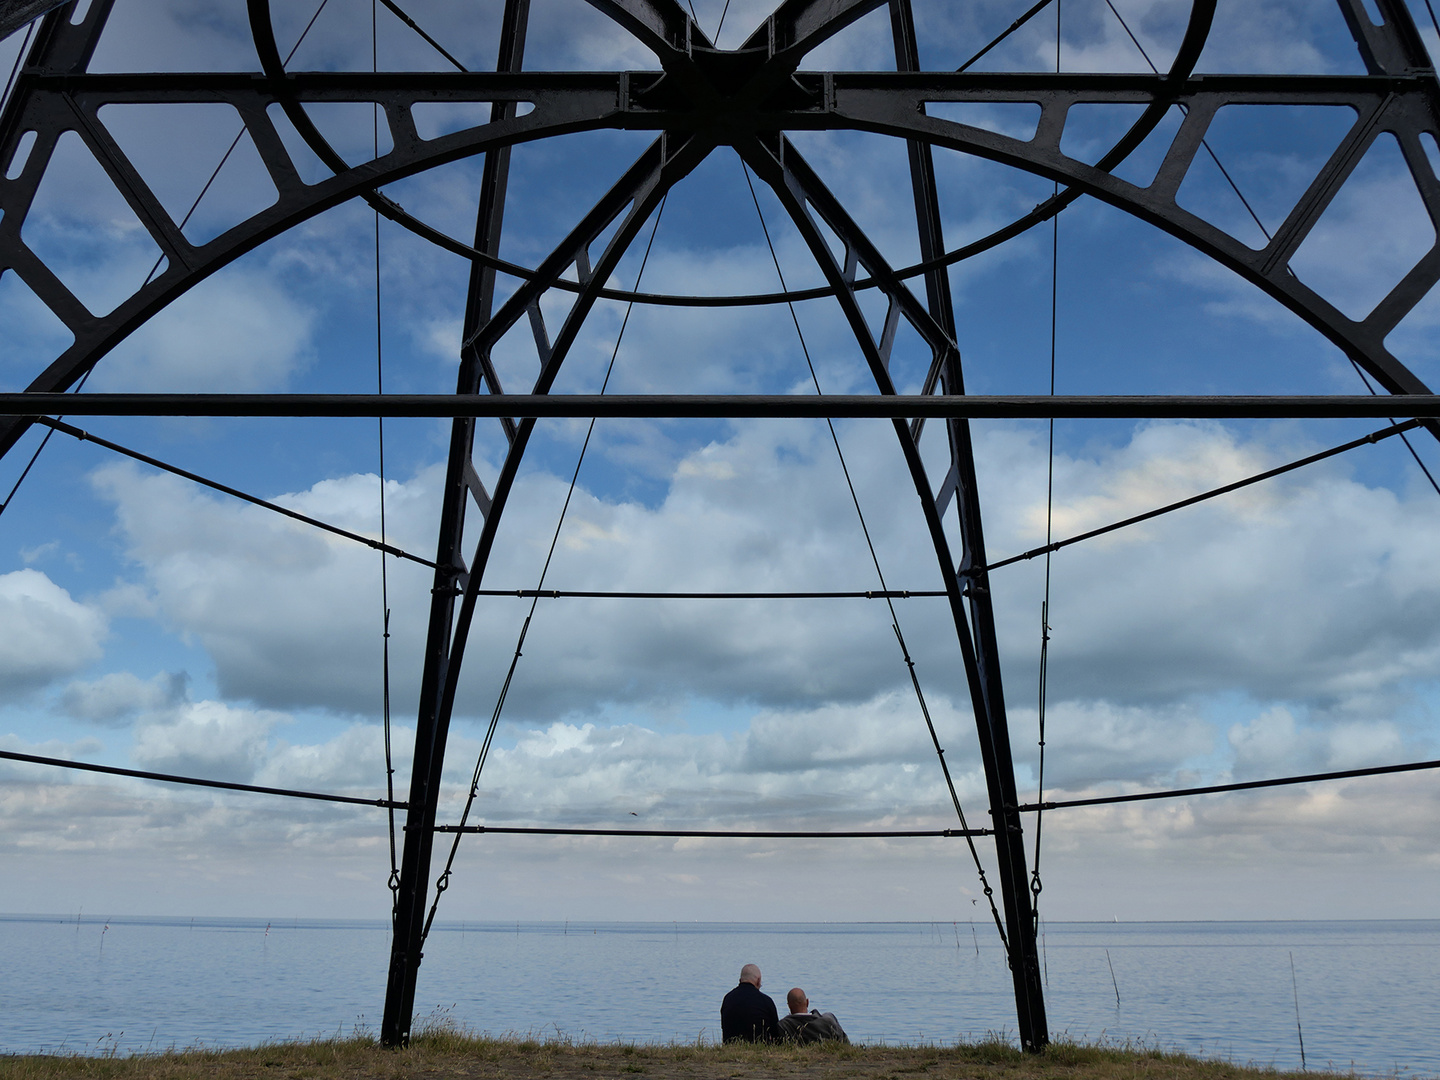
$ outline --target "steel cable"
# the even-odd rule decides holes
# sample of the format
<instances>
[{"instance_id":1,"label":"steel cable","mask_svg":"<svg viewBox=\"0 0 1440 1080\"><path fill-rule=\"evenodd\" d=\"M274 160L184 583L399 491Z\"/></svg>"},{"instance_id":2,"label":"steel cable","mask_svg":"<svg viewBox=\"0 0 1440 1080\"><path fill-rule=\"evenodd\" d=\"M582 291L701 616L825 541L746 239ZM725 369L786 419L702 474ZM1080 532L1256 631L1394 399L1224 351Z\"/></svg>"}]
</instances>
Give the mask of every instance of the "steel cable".
<instances>
[{"instance_id":1,"label":"steel cable","mask_svg":"<svg viewBox=\"0 0 1440 1080\"><path fill-rule=\"evenodd\" d=\"M1171 790L1069 800L1049 801L1043 804L1043 809L1050 810L1186 797L1208 794L1269 788L1332 780L1348 779L1436 769L1440 769L1440 760L1424 761L1267 779ZM1040 809L1039 804L1022 804L1014 808L1022 813Z\"/></svg>"},{"instance_id":2,"label":"steel cable","mask_svg":"<svg viewBox=\"0 0 1440 1080\"><path fill-rule=\"evenodd\" d=\"M437 880L435 895L421 934L422 943L427 937L436 914L441 896L448 887L461 837L478 794L479 783L518 664L523 652L523 646L540 598L540 591L552 561L597 420L591 418L545 558L530 609L523 622L479 752L459 824L442 873ZM634 305L633 300L627 306L600 389L601 396L608 386ZM637 274L636 283L637 288L647 265L668 197L667 193L659 205Z\"/></svg>"},{"instance_id":3,"label":"steel cable","mask_svg":"<svg viewBox=\"0 0 1440 1080\"><path fill-rule=\"evenodd\" d=\"M1422 420L1411 419L1277 467L1163 506L988 564L984 569L987 574L996 569L1029 559L1191 506L1347 452L1397 435L1422 425Z\"/></svg>"},{"instance_id":4,"label":"steel cable","mask_svg":"<svg viewBox=\"0 0 1440 1080\"><path fill-rule=\"evenodd\" d=\"M408 804L376 799L271 787L130 769L0 750L0 759L113 775L191 786L274 795L318 801L406 809Z\"/></svg>"},{"instance_id":5,"label":"steel cable","mask_svg":"<svg viewBox=\"0 0 1440 1080\"><path fill-rule=\"evenodd\" d=\"M410 16L392 0L380 0L381 3L444 58L461 72L468 72L467 68L428 33ZM374 12L374 7L372 1L372 17Z\"/></svg>"},{"instance_id":6,"label":"steel cable","mask_svg":"<svg viewBox=\"0 0 1440 1080\"><path fill-rule=\"evenodd\" d=\"M1397 425L1394 417L1390 417L1391 424L1401 430L1397 431L1410 454L1438 495L1440 495L1440 484L1423 461L1413 445L1404 433L1404 429L1415 426L1415 424ZM1362 382L1372 396L1380 396L1356 360L1352 357L1347 357Z\"/></svg>"},{"instance_id":7,"label":"steel cable","mask_svg":"<svg viewBox=\"0 0 1440 1080\"><path fill-rule=\"evenodd\" d=\"M434 569L435 563L387 543L347 530L184 469L48 416L40 416L35 422L81 441L93 444L187 480L305 524L362 544L395 557Z\"/></svg>"},{"instance_id":8,"label":"steel cable","mask_svg":"<svg viewBox=\"0 0 1440 1080\"><path fill-rule=\"evenodd\" d=\"M969 58L966 62L956 69L956 73L963 73L984 56L1025 25L1033 18L1039 14L1052 2L1057 2L1058 9L1058 0L1039 0L1035 4L990 42Z\"/></svg>"},{"instance_id":9,"label":"steel cable","mask_svg":"<svg viewBox=\"0 0 1440 1080\"><path fill-rule=\"evenodd\" d=\"M939 761L945 784L959 820L1000 937L1008 956L1009 942L984 869L976 848L918 677L913 659L909 652L872 538L832 419L826 416L826 422L853 505L890 614L892 627L920 709ZM747 166L742 160L741 165L782 290L789 290ZM793 302L786 302L817 396L824 396Z\"/></svg>"},{"instance_id":10,"label":"steel cable","mask_svg":"<svg viewBox=\"0 0 1440 1080\"><path fill-rule=\"evenodd\" d=\"M394 770L391 735L390 620L391 613L388 601L388 566L384 549L387 533L384 418L377 417L379 504L381 544L380 561L382 601L382 722L387 794L387 800L392 804L388 812L388 836L390 863L388 886L392 895L392 923L398 918L400 881L394 808ZM380 226L380 214L376 209L373 213L376 378L376 394L383 394L383 342ZM376 3L372 0L372 71L378 71L378 11ZM373 153L378 158L379 105L372 103L372 131ZM393 9L409 22L403 12ZM418 31L429 41L423 31ZM394 7L386 0L387 7Z\"/></svg>"},{"instance_id":11,"label":"steel cable","mask_svg":"<svg viewBox=\"0 0 1440 1080\"><path fill-rule=\"evenodd\" d=\"M1038 736L1037 803L1043 803L1046 719L1048 696L1048 649L1050 638L1049 612L1051 596L1052 568L1054 455L1055 451L1055 419L1050 417L1048 424L1046 523L1046 548L1044 571L1044 588L1041 612L1041 640L1037 682L1037 726ZM1049 393L1053 398L1056 388L1056 368L1058 324L1058 215L1052 221L1052 262L1050 315ZM1043 810L1036 813L1034 851L1030 883L1033 929L1038 932L1040 918L1038 904L1043 885L1040 871L1043 825ZM1055 70L1060 73L1062 41L1061 31L1062 9L1061 0L1056 0L1055 39ZM1054 195L1058 197L1058 181L1054 187Z\"/></svg>"},{"instance_id":12,"label":"steel cable","mask_svg":"<svg viewBox=\"0 0 1440 1080\"><path fill-rule=\"evenodd\" d=\"M1272 239L1271 234L1240 189L1238 185L1209 144L1207 139L1202 138L1201 145L1218 169L1228 184L1268 242ZM1158 68L1143 45L1116 8L1111 0L1105 0L1107 6L1154 74L1159 74ZM1188 108L1180 104L1181 112L1188 115Z\"/></svg>"}]
</instances>

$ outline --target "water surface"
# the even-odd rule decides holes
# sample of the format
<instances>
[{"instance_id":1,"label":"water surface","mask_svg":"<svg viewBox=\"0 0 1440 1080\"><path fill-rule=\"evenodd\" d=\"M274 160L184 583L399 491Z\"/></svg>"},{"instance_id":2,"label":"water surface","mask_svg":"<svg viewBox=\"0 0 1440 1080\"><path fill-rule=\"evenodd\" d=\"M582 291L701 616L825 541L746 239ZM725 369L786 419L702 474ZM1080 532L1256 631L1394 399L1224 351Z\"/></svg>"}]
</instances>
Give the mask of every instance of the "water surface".
<instances>
[{"instance_id":1,"label":"water surface","mask_svg":"<svg viewBox=\"0 0 1440 1080\"><path fill-rule=\"evenodd\" d=\"M806 988L814 1005L837 1014L854 1040L870 1042L950 1042L998 1033L1014 1039L1011 979L992 925L963 923L648 923L439 923L428 943L416 997L416 1020L447 1019L485 1033L649 1042L717 1038L719 1002L746 961L762 966L765 990L781 1002L792 984ZM1133 1041L1246 1063L1298 1070L1302 1033L1308 1066L1371 1074L1440 1076L1440 921L1047 923L1042 937L1051 1034L1085 1040ZM379 1029L389 948L388 924L362 921L135 918L0 916L0 954L7 958L0 986L0 1052L143 1050L196 1045L224 1046Z\"/></svg>"}]
</instances>

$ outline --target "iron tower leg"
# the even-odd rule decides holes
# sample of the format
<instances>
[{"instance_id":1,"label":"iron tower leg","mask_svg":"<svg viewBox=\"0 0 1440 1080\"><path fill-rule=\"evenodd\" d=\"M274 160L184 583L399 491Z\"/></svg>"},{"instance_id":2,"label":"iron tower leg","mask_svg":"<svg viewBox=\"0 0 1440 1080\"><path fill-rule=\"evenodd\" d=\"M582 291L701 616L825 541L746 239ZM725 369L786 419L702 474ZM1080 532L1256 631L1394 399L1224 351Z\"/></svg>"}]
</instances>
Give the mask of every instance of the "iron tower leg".
<instances>
[{"instance_id":1,"label":"iron tower leg","mask_svg":"<svg viewBox=\"0 0 1440 1080\"><path fill-rule=\"evenodd\" d=\"M969 592L971 622L982 700L974 702L995 829L1000 883L1021 1042L1027 1051L1040 1051L1049 1041L1032 903L1018 805L988 581L982 576L973 578ZM956 494L967 562L972 566L985 566L983 535L975 481L973 450L967 421L949 422L952 457L959 477ZM917 140L908 140L908 153L922 261L942 256L945 250L931 145ZM920 71L918 43L910 0L889 0L898 72ZM925 273L928 306L932 316L949 338L956 341L957 329L947 270L942 265ZM958 352L952 352L943 376L946 393L964 392Z\"/></svg>"},{"instance_id":2,"label":"iron tower leg","mask_svg":"<svg viewBox=\"0 0 1440 1080\"><path fill-rule=\"evenodd\" d=\"M409 1043L416 987L425 934L426 906L439 790L449 725L449 713L441 704L448 672L456 600L466 573L462 545L475 426L475 418L459 418L453 423L434 577L401 866L393 914L393 938L381 1032L382 1045L399 1046ZM475 247L490 254L498 253L511 149L507 146L486 154L477 219ZM502 26L497 71L521 71L530 0L507 0ZM462 340L468 341L489 318L493 304L495 270L472 262ZM480 356L470 348L462 356L456 392L475 395L487 371ZM516 102L492 105L492 119L513 119L517 109Z\"/></svg>"}]
</instances>

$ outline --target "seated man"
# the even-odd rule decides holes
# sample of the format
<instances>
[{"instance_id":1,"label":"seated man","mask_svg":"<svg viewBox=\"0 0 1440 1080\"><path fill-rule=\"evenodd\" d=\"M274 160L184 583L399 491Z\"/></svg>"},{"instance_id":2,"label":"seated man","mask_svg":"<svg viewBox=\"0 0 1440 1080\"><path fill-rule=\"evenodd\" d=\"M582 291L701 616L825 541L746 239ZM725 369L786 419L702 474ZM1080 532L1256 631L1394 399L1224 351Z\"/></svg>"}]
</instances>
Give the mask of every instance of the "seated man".
<instances>
[{"instance_id":1,"label":"seated man","mask_svg":"<svg viewBox=\"0 0 1440 1080\"><path fill-rule=\"evenodd\" d=\"M724 997L721 1008L722 1035L723 1041L771 1042L780 1040L781 1035L778 1020L778 1012L772 999L760 990L762 979L760 969L754 964L746 964L741 968L739 984Z\"/></svg>"},{"instance_id":2,"label":"seated man","mask_svg":"<svg viewBox=\"0 0 1440 1080\"><path fill-rule=\"evenodd\" d=\"M803 989L797 987L790 990L786 997L790 1013L779 1021L780 1029L785 1039L801 1044L815 1043L825 1040L836 1040L849 1043L848 1037L833 1013L810 1010L808 999Z\"/></svg>"}]
</instances>

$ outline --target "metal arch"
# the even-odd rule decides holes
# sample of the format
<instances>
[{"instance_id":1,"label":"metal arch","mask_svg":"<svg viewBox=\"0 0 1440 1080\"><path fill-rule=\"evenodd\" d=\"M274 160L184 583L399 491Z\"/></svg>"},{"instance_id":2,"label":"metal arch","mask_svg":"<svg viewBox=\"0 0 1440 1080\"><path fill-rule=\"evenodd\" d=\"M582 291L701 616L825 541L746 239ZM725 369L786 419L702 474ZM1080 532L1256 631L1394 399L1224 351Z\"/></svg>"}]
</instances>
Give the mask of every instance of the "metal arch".
<instances>
[{"instance_id":1,"label":"metal arch","mask_svg":"<svg viewBox=\"0 0 1440 1080\"><path fill-rule=\"evenodd\" d=\"M82 28L51 20L51 34L38 46L15 97L24 104L12 111L0 136L0 160L9 160L21 134L30 129L44 133L14 181L0 182L10 228L0 227L0 269L14 269L77 336L75 343L29 387L47 393L69 387L116 343L185 290L245 252L315 214L359 195L381 212L431 240L467 256L484 255L416 221L374 189L413 173L496 147L575 131L607 127L664 127L642 110L621 110L634 76L415 75L373 77L356 74L283 76L272 41L267 47L268 21L257 16L258 49L272 73L268 93L249 76L180 75L176 76L87 75L78 70L102 27L109 4L97 2ZM275 204L199 248L189 245L99 120L98 111L108 103L213 101L234 106L280 194ZM60 131L78 132L168 259L166 270L107 315L94 318L19 239L19 229ZM350 169L309 122L300 101L378 101L385 109L395 149L380 159ZM536 107L523 119L507 114L492 123L427 142L420 141L408 112L421 93L428 100L529 100ZM304 185L265 108L278 100L298 130L337 175L314 185ZM21 431L13 423L0 425L0 450L11 444ZM1126 139L1138 144L1140 124Z\"/></svg>"},{"instance_id":2,"label":"metal arch","mask_svg":"<svg viewBox=\"0 0 1440 1080\"><path fill-rule=\"evenodd\" d=\"M1427 387L1384 344L1385 337L1440 279L1440 242L1433 246L1367 317L1354 321L1288 271L1288 262L1376 138L1387 131L1396 136L1431 220L1440 232L1440 188L1418 141L1420 133L1437 133L1432 74L1427 82L1378 86L1369 77L1335 80L1317 76L1315 89L1297 92L1280 88L1268 77L1205 77L1198 88L1175 101L1190 108L1152 184L1144 188L1059 153L1058 144L1064 125L1054 117L1078 102L1134 102L1153 99L1149 89L1122 79L1097 80L1092 89L1057 94L1048 88L968 90L883 88L834 81L835 108L857 127L988 157L1071 185L1160 228L1240 274L1311 325L1367 369L1392 393L1428 393ZM1218 108L1232 104L1348 105L1357 111L1356 123L1270 242L1258 252L1176 203L1175 195ZM1030 144L917 112L923 101L1037 101L1046 109L1036 139Z\"/></svg>"},{"instance_id":3,"label":"metal arch","mask_svg":"<svg viewBox=\"0 0 1440 1080\"><path fill-rule=\"evenodd\" d=\"M23 131L41 132L19 177L0 183L8 214L0 227L0 268L14 269L77 336L76 344L30 386L51 392L69 386L115 343L205 275L315 213L404 176L497 146L565 132L606 127L675 128L697 120L673 108L652 109L632 76L406 76L291 76L296 99L382 101L396 146L390 154L313 185L302 184L264 109L274 98L234 76L89 76L77 72L109 6L101 0L79 28L52 18L18 90L0 137L0 160L9 160ZM1174 78L913 75L795 77L819 103L804 110L765 111L754 119L781 128L855 128L882 132L985 156L1062 181L1167 230L1252 280L1366 366L1390 392L1424 392L1425 386L1384 347L1384 336L1440 277L1440 253L1433 249L1365 320L1350 320L1285 270L1286 257L1301 243L1362 153L1382 130L1395 131L1432 220L1440 216L1440 191L1417 140L1421 131L1435 132L1436 96L1433 73L1392 67L1360 77L1207 77L1176 87ZM1348 105L1358 111L1356 125L1276 239L1259 253L1175 204L1174 196L1217 109L1239 102ZM238 110L280 194L276 204L200 248L189 246L99 122L98 109L114 101L226 101ZM19 239L19 229L59 132L79 131L169 259L167 270L108 315L96 319ZM1110 159L1092 167L1058 153L1066 112L1078 101L1185 105L1190 110L1154 183L1143 189L1112 176ZM532 100L534 111L422 144L408 115L413 99L396 88L407 79L451 100ZM1036 101L1045 109L1036 139L1025 142L921 114L924 101ZM1416 63L1415 49L1370 47L1370 53ZM406 216L389 200L370 194L378 210L394 218ZM1402 5L1387 24L1397 34L1412 24ZM0 423L0 450L14 442L16 424ZM1364 41L1386 39L1366 18ZM1351 13L1361 0L1339 0ZM448 241L431 230L421 234L442 243Z\"/></svg>"},{"instance_id":4,"label":"metal arch","mask_svg":"<svg viewBox=\"0 0 1440 1080\"><path fill-rule=\"evenodd\" d=\"M438 790L463 657L483 577L503 512L536 421L531 417L506 426L510 444L492 494L484 496L482 528L469 567L438 559L420 706L393 946L381 1036L386 1045L401 1045L409 1040L415 988L421 957ZM604 282L667 191L707 155L714 145L693 134L672 149L664 137L656 142L537 269L537 277L525 283L464 342L465 353L484 359L477 369L488 370L489 351L522 317L530 320L541 370L531 392L547 394ZM539 300L566 269L575 264L589 265L589 246L618 218L622 218L552 343L540 315ZM466 445L463 460L456 461L457 440L453 440L450 473L478 483ZM461 498L455 521L442 523L442 546L446 541L445 527L452 528L457 548L464 507ZM461 603L452 619L453 598L459 592Z\"/></svg>"},{"instance_id":5,"label":"metal arch","mask_svg":"<svg viewBox=\"0 0 1440 1080\"><path fill-rule=\"evenodd\" d=\"M245 253L323 211L358 196L373 198L381 212L394 215L399 209L373 189L409 175L494 148L571 132L617 126L616 113L627 79L626 75L541 77L478 75L443 87L447 75L430 75L424 82L439 81L451 100L532 101L533 111L428 141L419 139L409 109L429 92L390 76L323 75L296 81L295 98L318 101L379 101L385 106L394 144L393 152L310 185L304 183L266 108L277 100L248 75L85 75L76 71L93 48L112 0L96 0L83 26L72 26L52 12L0 125L0 159L9 167L25 132L38 133L21 169L13 179L0 178L0 272L14 271L75 336L75 342L28 385L30 391L51 392L67 389L125 337L183 293ZM191 245L100 121L98 111L113 103L178 103L219 101L235 107L278 193L277 202L205 244ZM167 259L166 269L107 314L93 315L21 238L21 228L60 136L70 130L79 135ZM24 420L0 418L0 454L12 446L28 425Z\"/></svg>"},{"instance_id":6,"label":"metal arch","mask_svg":"<svg viewBox=\"0 0 1440 1080\"><path fill-rule=\"evenodd\" d=\"M928 477L919 451L920 423L897 419L892 422L920 503L939 566L961 649L989 792L1020 1037L1026 1049L1038 1050L1049 1041L1019 816L988 579L984 570L986 559L968 424L964 419L946 422L951 458L946 480L938 496ZM927 394L937 384L949 393L962 393L959 350L950 334L890 271L881 254L784 137L770 145L759 139L740 149L743 158L777 194L833 289L882 396L897 393L889 372L889 355L898 319L903 316L933 351ZM879 335L869 327L852 284L856 270L862 266L880 285L890 304ZM955 494L964 554L958 569L942 526L942 514ZM812 214L820 217L845 246L843 262L836 259ZM972 579L963 588L961 575Z\"/></svg>"},{"instance_id":7,"label":"metal arch","mask_svg":"<svg viewBox=\"0 0 1440 1080\"><path fill-rule=\"evenodd\" d=\"M867 14L884 6L888 0L786 0L747 38L741 50L765 50L774 56L784 56L792 71L807 53Z\"/></svg>"},{"instance_id":8,"label":"metal arch","mask_svg":"<svg viewBox=\"0 0 1440 1080\"><path fill-rule=\"evenodd\" d=\"M1082 76L996 76L965 79L947 75L826 77L827 106L852 127L975 154L1050 178L1100 199L1166 231L1243 276L1306 321L1367 370L1391 393L1428 393L1430 388L1389 351L1384 339L1440 280L1440 184L1421 144L1420 136L1440 137L1440 87L1408 10L1400 0L1377 0L1386 23L1377 27L1365 12L1362 0L1338 0L1368 68L1365 76L1204 76L1182 81L1170 77ZM1219 108L1232 104L1349 106L1357 119L1272 238L1258 251L1177 204L1176 196ZM1353 320L1291 273L1287 265L1379 135L1393 134L1438 237L1431 248L1367 315ZM1113 175L1113 163L1086 164L1059 151L1067 116L1075 103L1144 103L1151 112L1181 105L1186 114L1151 184L1140 186ZM1043 109L1034 138L1024 141L925 114L925 103L943 101L1027 102Z\"/></svg>"},{"instance_id":9,"label":"metal arch","mask_svg":"<svg viewBox=\"0 0 1440 1080\"><path fill-rule=\"evenodd\" d=\"M0 0L0 39L4 39L34 20L44 15L53 9L64 5L69 0Z\"/></svg>"}]
</instances>

